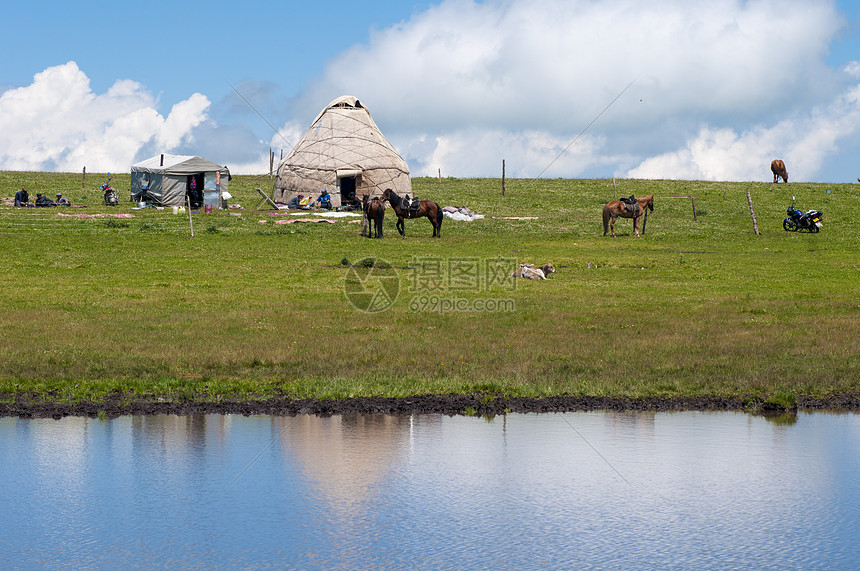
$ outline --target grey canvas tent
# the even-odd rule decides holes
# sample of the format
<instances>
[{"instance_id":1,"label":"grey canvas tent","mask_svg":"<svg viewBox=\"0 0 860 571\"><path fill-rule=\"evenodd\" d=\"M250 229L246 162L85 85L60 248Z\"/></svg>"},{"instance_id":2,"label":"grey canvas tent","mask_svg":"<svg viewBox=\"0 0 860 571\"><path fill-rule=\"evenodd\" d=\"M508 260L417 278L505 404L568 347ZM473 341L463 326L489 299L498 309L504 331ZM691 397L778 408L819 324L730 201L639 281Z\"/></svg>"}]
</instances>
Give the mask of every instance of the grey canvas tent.
<instances>
[{"instance_id":1,"label":"grey canvas tent","mask_svg":"<svg viewBox=\"0 0 860 571\"><path fill-rule=\"evenodd\" d=\"M337 207L350 195L380 195L387 187L402 195L411 192L411 181L408 165L381 133L367 109L354 96L341 96L330 103L323 109L293 149L279 164L273 197L276 202L286 203L299 193L316 198L323 188L332 196L332 204Z\"/></svg>"},{"instance_id":2,"label":"grey canvas tent","mask_svg":"<svg viewBox=\"0 0 860 571\"><path fill-rule=\"evenodd\" d=\"M179 206L185 204L187 194L193 208L210 205L214 208L226 207L226 199L229 198L228 183L230 177L228 169L198 156L173 155L161 154L132 165L131 170L131 196L133 201L141 201L160 206Z\"/></svg>"}]
</instances>

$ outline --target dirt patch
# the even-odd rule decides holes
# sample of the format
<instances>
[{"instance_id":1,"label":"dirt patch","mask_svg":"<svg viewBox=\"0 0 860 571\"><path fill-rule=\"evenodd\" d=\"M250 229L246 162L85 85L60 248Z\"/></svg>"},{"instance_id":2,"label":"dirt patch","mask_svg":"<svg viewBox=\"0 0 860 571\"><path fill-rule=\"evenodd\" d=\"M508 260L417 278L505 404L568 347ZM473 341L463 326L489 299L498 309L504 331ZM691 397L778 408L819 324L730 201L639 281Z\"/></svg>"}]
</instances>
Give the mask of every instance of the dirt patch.
<instances>
[{"instance_id":1,"label":"dirt patch","mask_svg":"<svg viewBox=\"0 0 860 571\"><path fill-rule=\"evenodd\" d=\"M324 415L355 414L379 414L398 415L421 414L466 415L498 415L508 413L536 413L594 411L730 411L775 412L773 404L759 397L651 397L639 398L617 397L563 396L539 398L510 397L481 393L469 395L418 395L404 398L366 397L341 400L293 399L284 397L261 400L224 400L216 402L201 400L178 400L168 401L151 396L113 394L101 401L69 402L46 401L43 395L0 395L0 416L14 416L24 418L62 418L68 416L105 417L164 414L184 415L195 414L232 414L290 416L303 414ZM825 396L798 396L797 410L860 411L860 393Z\"/></svg>"}]
</instances>

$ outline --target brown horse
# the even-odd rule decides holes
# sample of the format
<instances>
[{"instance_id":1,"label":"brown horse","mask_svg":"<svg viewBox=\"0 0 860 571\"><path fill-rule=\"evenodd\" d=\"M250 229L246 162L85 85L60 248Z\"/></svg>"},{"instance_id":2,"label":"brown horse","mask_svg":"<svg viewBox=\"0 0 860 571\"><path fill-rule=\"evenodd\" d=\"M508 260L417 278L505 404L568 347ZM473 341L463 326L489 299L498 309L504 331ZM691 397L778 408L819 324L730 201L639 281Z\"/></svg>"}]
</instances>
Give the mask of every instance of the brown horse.
<instances>
[{"instance_id":1,"label":"brown horse","mask_svg":"<svg viewBox=\"0 0 860 571\"><path fill-rule=\"evenodd\" d=\"M778 183L779 179L782 178L783 182L788 183L788 175L786 167L783 161L779 159L774 159L771 164L771 170L773 174L773 182Z\"/></svg>"},{"instance_id":2,"label":"brown horse","mask_svg":"<svg viewBox=\"0 0 860 571\"><path fill-rule=\"evenodd\" d=\"M419 200L420 207L416 210L408 209L404 207L402 198L390 189L386 189L383 193L382 197L389 202L398 218L396 227L401 236L405 236L405 230L404 219L409 218L416 218L427 217L433 226L433 232L432 237L441 237L441 225L443 218L443 212L438 203L428 200Z\"/></svg>"},{"instance_id":3,"label":"brown horse","mask_svg":"<svg viewBox=\"0 0 860 571\"><path fill-rule=\"evenodd\" d=\"M653 195L648 195L644 197L636 199L639 205L639 209L635 212L631 212L621 201L616 200L610 202L603 207L603 217L604 237L611 228L611 236L615 238L614 229L615 220L619 217L626 218L633 218L634 234L639 237L638 223L640 216L644 213L645 215L642 233L644 234L645 223L647 222L647 210L653 211Z\"/></svg>"},{"instance_id":4,"label":"brown horse","mask_svg":"<svg viewBox=\"0 0 860 571\"><path fill-rule=\"evenodd\" d=\"M366 236L370 238L374 237L379 238L383 238L383 222L385 206L384 202L378 197L371 198L365 194L362 199L365 219L367 226ZM365 235L364 228L362 234Z\"/></svg>"}]
</instances>

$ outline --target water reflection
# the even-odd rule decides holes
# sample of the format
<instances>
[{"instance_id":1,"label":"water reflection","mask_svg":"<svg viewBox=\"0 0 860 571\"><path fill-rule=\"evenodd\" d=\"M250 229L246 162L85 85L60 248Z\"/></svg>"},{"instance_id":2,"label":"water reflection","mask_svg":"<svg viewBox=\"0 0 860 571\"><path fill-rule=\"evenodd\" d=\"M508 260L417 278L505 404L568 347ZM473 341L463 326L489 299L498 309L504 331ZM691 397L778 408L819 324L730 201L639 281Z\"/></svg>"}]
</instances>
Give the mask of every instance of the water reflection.
<instances>
[{"instance_id":1,"label":"water reflection","mask_svg":"<svg viewBox=\"0 0 860 571\"><path fill-rule=\"evenodd\" d=\"M324 417L304 416L296 418L281 417L274 420L280 435L279 442L286 465L297 464L308 481L313 483L332 510L338 511L343 518L360 518L362 511L368 509L373 488L381 483L408 448L413 418L404 416L364 415L351 414L339 416Z\"/></svg>"},{"instance_id":2,"label":"water reflection","mask_svg":"<svg viewBox=\"0 0 860 571\"><path fill-rule=\"evenodd\" d=\"M435 416L244 417L215 415L124 417L104 421L82 418L43 421L0 418L0 563L2 567L65 566L162 568L182 566L371 567L693 567L858 567L860 552L853 539L860 522L860 415L800 414L785 418L765 418L732 413L645 413L627 412L500 416L494 419Z\"/></svg>"},{"instance_id":3,"label":"water reflection","mask_svg":"<svg viewBox=\"0 0 860 571\"><path fill-rule=\"evenodd\" d=\"M798 419L796 411L790 411L774 414L766 414L762 417L767 421L776 425L790 426L796 424Z\"/></svg>"}]
</instances>

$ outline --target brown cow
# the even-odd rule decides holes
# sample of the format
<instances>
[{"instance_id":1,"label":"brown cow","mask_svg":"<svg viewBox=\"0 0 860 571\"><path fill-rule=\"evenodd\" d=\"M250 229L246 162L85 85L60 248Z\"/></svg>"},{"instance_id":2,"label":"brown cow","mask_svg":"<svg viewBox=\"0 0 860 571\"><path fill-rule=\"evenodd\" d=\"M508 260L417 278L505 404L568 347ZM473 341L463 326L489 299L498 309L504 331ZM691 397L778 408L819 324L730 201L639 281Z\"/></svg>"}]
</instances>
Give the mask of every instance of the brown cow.
<instances>
[{"instance_id":1,"label":"brown cow","mask_svg":"<svg viewBox=\"0 0 860 571\"><path fill-rule=\"evenodd\" d=\"M774 159L771 164L771 169L774 177L773 182L778 184L779 178L782 178L783 182L788 183L788 175L785 164L782 160L778 159Z\"/></svg>"}]
</instances>

